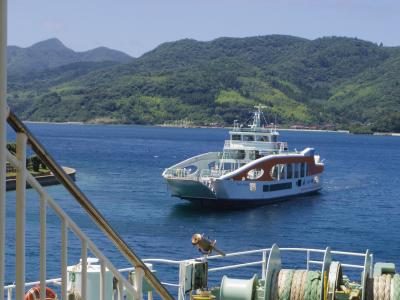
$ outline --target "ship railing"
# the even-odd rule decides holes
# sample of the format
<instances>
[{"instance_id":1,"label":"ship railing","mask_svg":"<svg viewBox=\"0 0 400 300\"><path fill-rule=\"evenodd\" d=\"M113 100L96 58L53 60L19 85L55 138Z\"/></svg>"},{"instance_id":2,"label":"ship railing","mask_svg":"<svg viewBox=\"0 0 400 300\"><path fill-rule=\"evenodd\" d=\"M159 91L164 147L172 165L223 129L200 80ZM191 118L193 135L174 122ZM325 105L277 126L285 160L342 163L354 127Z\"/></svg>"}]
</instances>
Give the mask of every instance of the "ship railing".
<instances>
[{"instance_id":1,"label":"ship railing","mask_svg":"<svg viewBox=\"0 0 400 300\"><path fill-rule=\"evenodd\" d=\"M167 169L163 174L165 178L184 179L186 179L197 180L199 176L199 170L194 171L196 172L191 172L191 171L185 168L179 168L175 169Z\"/></svg>"},{"instance_id":2,"label":"ship railing","mask_svg":"<svg viewBox=\"0 0 400 300\"><path fill-rule=\"evenodd\" d=\"M175 289L178 296L178 300L184 300L186 297L184 289L186 276L185 272L187 265L195 261L208 261L209 265L213 265L213 261L220 260L226 260L233 261L230 258L250 256L253 259L245 262L221 265L209 268L207 272L211 273L260 266L261 278L265 280L267 269L268 257L273 247L253 250L228 253L224 256L216 255L205 257L198 257L193 259L181 260L177 260L153 258L143 259L144 264L151 263L158 270L157 266L163 265L167 267L170 274L170 267L176 267L178 272L177 281L172 282L166 281L161 282L164 286L168 286ZM323 256L327 251L327 249L299 248L279 248L280 253L303 253L304 263L307 270L315 269L324 264L324 260L312 257L315 255ZM359 264L351 263L341 263L341 267L350 269L361 270L363 273L366 267L372 270L373 260L373 255L368 250L364 253L337 251L329 250L331 256L340 256L358 258L364 262ZM4 287L8 294L8 300L12 300L12 290L15 289L15 285L9 285ZM46 284L62 285L62 279L60 278L46 280ZM124 273L134 271L134 267L118 269L118 273ZM26 283L25 287L36 286L39 282ZM254 255L260 255L260 259L254 258ZM364 264L368 260L368 266ZM368 256L371 259L367 260ZM149 292L151 297L152 292Z\"/></svg>"},{"instance_id":3,"label":"ship railing","mask_svg":"<svg viewBox=\"0 0 400 300\"><path fill-rule=\"evenodd\" d=\"M207 163L210 163L214 161L217 161L222 158L223 154L222 152L207 152L187 159L176 164L164 170L163 175L167 174L171 170L178 169L182 169L188 166L193 165L198 165L196 164L203 161L207 161Z\"/></svg>"},{"instance_id":4,"label":"ship railing","mask_svg":"<svg viewBox=\"0 0 400 300\"><path fill-rule=\"evenodd\" d=\"M16 189L15 196L16 200L15 221L16 234L15 239L15 285L11 288L4 289L4 273L0 274L2 278L0 288L0 299L4 299L6 291L9 299L14 297L13 292L15 292L15 299L24 299L26 278L25 274L26 260L25 250L26 192L27 183L38 195L40 221L39 240L40 299L45 300L46 294L47 253L46 249L47 243L47 214L50 209L60 221L61 251L60 255L61 277L61 299L66 300L70 291L67 290L68 274L67 268L69 247L70 232L80 241L81 261L81 277L80 288L77 292L83 299L87 299L88 285L88 252L99 260L100 270L100 285L99 292L101 300L105 300L105 288L106 272L111 272L118 282L117 287L117 299L122 300L127 296L142 300L142 281L145 279L163 299L174 299L170 293L145 264L116 232L61 167L51 156L29 130L10 110L8 116L8 123L16 133L16 155L13 154L6 149L2 149L5 153L7 160L16 170ZM109 240L118 249L117 253L126 259L128 263L136 269L133 284L122 274L94 243L47 192L29 171L26 164L27 149L28 145L66 189ZM4 257L5 247L1 247L0 256ZM6 215L2 216L2 222L6 223ZM0 237L4 242L4 234ZM4 209L5 202L1 205Z\"/></svg>"},{"instance_id":5,"label":"ship railing","mask_svg":"<svg viewBox=\"0 0 400 300\"><path fill-rule=\"evenodd\" d=\"M229 140L225 140L224 145L225 148L237 148L237 149L242 147L245 148L251 148L263 150L276 151L287 151L288 147L288 146L287 142L271 142L253 141L249 141Z\"/></svg>"},{"instance_id":6,"label":"ship railing","mask_svg":"<svg viewBox=\"0 0 400 300\"><path fill-rule=\"evenodd\" d=\"M142 261L146 263L159 263L179 266L181 262L172 260L164 259L143 259ZM7 292L7 300L14 300L13 295L16 288L16 284L5 285L4 288L5 292ZM47 287L51 286L60 287L62 286L62 278L55 278L51 279L47 279L45 282ZM25 282L25 291L29 288L34 287L40 285L41 281L35 281L31 282ZM130 267L126 268L121 268L117 271L122 274L131 272L136 271L135 267ZM164 282L160 282L165 286L173 287L175 288L179 288L179 283ZM126 289L125 287L117 286L117 292L116 290L117 295L116 299L120 299L119 296L119 290ZM152 292L149 292L148 299L152 299Z\"/></svg>"},{"instance_id":7,"label":"ship railing","mask_svg":"<svg viewBox=\"0 0 400 300\"><path fill-rule=\"evenodd\" d=\"M199 257L194 259L182 260L178 261L174 260L160 259L143 259L146 263L159 264L179 265L179 277L177 282L163 282L163 284L178 288L178 300L182 300L186 299L185 290L184 292L186 273L185 275L186 266L194 261L208 261L210 267L207 272L211 273L260 266L261 278L265 280L267 269L268 257L273 248L266 248L262 249L228 253L224 256L216 255L205 257ZM364 273L366 269L372 270L373 262L373 255L368 250L363 253L338 251L330 250L329 248L329 253L334 257L340 256L347 260L360 258L361 263L354 263L353 261L345 263L341 263L342 268L360 270ZM328 251L328 249L298 248L279 248L281 253L298 253L303 254L304 262L306 270L309 270L319 268L324 264L324 260L322 258ZM245 262L220 265L213 267L213 261L223 261L232 258L247 257L245 256L253 258ZM260 259L255 258L256 255L260 255ZM243 277L242 272L240 277Z\"/></svg>"}]
</instances>

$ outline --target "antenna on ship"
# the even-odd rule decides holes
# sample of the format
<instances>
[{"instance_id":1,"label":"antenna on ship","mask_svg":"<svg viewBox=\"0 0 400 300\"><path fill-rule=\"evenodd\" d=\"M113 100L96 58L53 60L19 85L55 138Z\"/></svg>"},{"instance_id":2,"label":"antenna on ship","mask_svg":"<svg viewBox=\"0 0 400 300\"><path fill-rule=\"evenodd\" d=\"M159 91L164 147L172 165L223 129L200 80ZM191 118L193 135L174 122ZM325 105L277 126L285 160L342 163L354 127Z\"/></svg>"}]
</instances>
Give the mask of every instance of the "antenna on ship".
<instances>
[{"instance_id":1,"label":"antenna on ship","mask_svg":"<svg viewBox=\"0 0 400 300\"><path fill-rule=\"evenodd\" d=\"M255 105L254 108L258 109L254 112L254 116L253 123L251 126L252 130L253 129L261 127L261 118L262 110L263 108L267 108L266 106L259 104L260 105Z\"/></svg>"}]
</instances>

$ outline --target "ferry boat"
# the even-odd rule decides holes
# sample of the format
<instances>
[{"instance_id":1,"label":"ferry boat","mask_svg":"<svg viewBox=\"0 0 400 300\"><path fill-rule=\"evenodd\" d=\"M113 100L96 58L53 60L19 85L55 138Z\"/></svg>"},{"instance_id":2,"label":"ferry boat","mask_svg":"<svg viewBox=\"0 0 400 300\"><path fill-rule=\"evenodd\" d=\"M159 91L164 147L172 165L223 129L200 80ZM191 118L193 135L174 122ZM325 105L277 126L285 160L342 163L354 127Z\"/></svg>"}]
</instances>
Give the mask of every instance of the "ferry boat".
<instances>
[{"instance_id":1,"label":"ferry boat","mask_svg":"<svg viewBox=\"0 0 400 300\"><path fill-rule=\"evenodd\" d=\"M278 141L279 134L275 127L268 127L261 122L265 119L261 105L258 105L253 115L253 122L247 126L239 125L236 121L233 128L229 133L229 140L226 140L222 152L210 152L195 156L166 169L162 175L165 179L172 195L196 203L218 205L241 205L273 203L290 197L318 192L322 187L322 174L324 170L324 164L313 148L306 148L301 151L289 151L287 143Z\"/></svg>"}]
</instances>

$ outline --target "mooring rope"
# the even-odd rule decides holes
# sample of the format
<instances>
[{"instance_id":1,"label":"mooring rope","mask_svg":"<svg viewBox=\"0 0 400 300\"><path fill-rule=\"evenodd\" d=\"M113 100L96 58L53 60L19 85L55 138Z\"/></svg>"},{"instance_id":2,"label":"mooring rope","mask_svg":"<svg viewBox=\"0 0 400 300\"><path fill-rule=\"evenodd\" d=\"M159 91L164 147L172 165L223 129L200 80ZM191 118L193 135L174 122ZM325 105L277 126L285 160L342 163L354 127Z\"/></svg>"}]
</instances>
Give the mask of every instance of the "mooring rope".
<instances>
[{"instance_id":1,"label":"mooring rope","mask_svg":"<svg viewBox=\"0 0 400 300\"><path fill-rule=\"evenodd\" d=\"M321 273L316 271L297 270L287 269L282 269L279 273L275 280L275 286L273 296L273 300L319 300L321 293Z\"/></svg>"},{"instance_id":2,"label":"mooring rope","mask_svg":"<svg viewBox=\"0 0 400 300\"><path fill-rule=\"evenodd\" d=\"M386 274L374 277L374 285L373 289L374 293L373 292L374 298L372 299L377 300L391 300L390 297L391 277L391 275L387 274Z\"/></svg>"}]
</instances>

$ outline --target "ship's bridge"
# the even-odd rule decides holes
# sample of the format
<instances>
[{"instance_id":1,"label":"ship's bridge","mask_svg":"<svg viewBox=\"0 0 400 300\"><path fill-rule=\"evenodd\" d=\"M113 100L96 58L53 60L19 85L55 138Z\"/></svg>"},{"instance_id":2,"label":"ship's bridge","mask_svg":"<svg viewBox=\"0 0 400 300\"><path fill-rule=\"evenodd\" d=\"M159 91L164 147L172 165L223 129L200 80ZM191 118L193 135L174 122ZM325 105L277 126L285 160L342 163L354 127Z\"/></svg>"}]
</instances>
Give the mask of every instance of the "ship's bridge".
<instances>
[{"instance_id":1,"label":"ship's bridge","mask_svg":"<svg viewBox=\"0 0 400 300\"><path fill-rule=\"evenodd\" d=\"M235 128L229 132L230 139L225 141L224 150L257 150L262 151L267 153L272 152L279 152L287 150L287 143L282 142L278 142L278 138L279 134L276 130L265 128L258 128L256 132L253 128Z\"/></svg>"}]
</instances>

